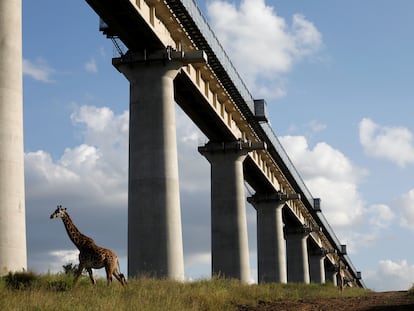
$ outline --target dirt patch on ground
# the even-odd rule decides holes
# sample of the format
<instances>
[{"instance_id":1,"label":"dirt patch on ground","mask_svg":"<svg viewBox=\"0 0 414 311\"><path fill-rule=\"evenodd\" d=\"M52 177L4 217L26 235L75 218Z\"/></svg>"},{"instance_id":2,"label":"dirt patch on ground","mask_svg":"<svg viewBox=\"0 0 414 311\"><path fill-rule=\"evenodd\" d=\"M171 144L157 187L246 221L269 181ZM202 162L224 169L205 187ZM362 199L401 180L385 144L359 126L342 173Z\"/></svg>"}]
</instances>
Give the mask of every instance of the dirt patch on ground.
<instances>
[{"instance_id":1,"label":"dirt patch on ground","mask_svg":"<svg viewBox=\"0 0 414 311\"><path fill-rule=\"evenodd\" d=\"M410 295L405 291L401 291L397 292L387 292L371 293L364 297L352 298L347 297L317 300L285 301L266 303L261 303L256 307L250 307L240 306L239 311L251 311L255 310L260 311L369 311L373 310L377 311L414 310L414 295Z\"/></svg>"}]
</instances>

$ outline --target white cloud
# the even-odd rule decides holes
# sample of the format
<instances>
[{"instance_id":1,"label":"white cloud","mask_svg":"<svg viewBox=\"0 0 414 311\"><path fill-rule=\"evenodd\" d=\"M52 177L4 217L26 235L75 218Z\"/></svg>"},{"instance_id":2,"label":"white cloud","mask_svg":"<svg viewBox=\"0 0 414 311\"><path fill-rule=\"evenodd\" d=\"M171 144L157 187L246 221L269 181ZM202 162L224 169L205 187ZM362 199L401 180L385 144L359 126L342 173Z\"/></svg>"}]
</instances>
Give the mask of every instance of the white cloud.
<instances>
[{"instance_id":1,"label":"white cloud","mask_svg":"<svg viewBox=\"0 0 414 311\"><path fill-rule=\"evenodd\" d=\"M359 178L365 174L365 171L359 168L353 166L351 162L343 153L324 142L317 143L313 149L309 148L306 138L302 136L284 136L279 138L295 165L297 165L303 178L308 179L323 176L330 179L334 179L339 182L350 183L355 183Z\"/></svg>"},{"instance_id":2,"label":"white cloud","mask_svg":"<svg viewBox=\"0 0 414 311\"><path fill-rule=\"evenodd\" d=\"M77 249L73 249L71 250L55 250L50 252L50 256L51 255L58 258L59 262L63 263L70 263L76 261L78 258L79 252Z\"/></svg>"},{"instance_id":3,"label":"white cloud","mask_svg":"<svg viewBox=\"0 0 414 311\"><path fill-rule=\"evenodd\" d=\"M367 217L369 220L369 224L375 227L380 229L389 227L392 221L395 217L395 215L393 211L392 211L390 207L384 204L376 204L369 206L367 210Z\"/></svg>"},{"instance_id":4,"label":"white cloud","mask_svg":"<svg viewBox=\"0 0 414 311\"><path fill-rule=\"evenodd\" d=\"M63 270L63 265L70 264L68 263L77 264L78 262L78 257L79 251L76 249L66 250L62 250L58 249L60 250L54 250L47 253L47 256L51 259L48 264L47 267L48 272L55 273L62 272Z\"/></svg>"},{"instance_id":5,"label":"white cloud","mask_svg":"<svg viewBox=\"0 0 414 311\"><path fill-rule=\"evenodd\" d=\"M322 47L322 36L313 23L307 20L303 15L295 14L290 27L283 17L278 16L276 11L273 7L269 6L262 0L242 0L239 6L229 2L220 0L214 0L206 5L212 28L249 87L262 96L268 98L284 96L286 92L281 74L290 71L294 63L306 56L317 52ZM267 82L257 80L264 77Z\"/></svg>"},{"instance_id":6,"label":"white cloud","mask_svg":"<svg viewBox=\"0 0 414 311\"><path fill-rule=\"evenodd\" d=\"M414 265L410 265L406 260L395 261L391 260L382 260L378 262L377 267L373 270L368 270L364 272L363 277L366 283L375 284L375 288L371 288L377 291L400 290L408 290L413 285L414 281Z\"/></svg>"},{"instance_id":7,"label":"white cloud","mask_svg":"<svg viewBox=\"0 0 414 311\"><path fill-rule=\"evenodd\" d=\"M80 124L83 123L87 126L88 129L97 132L101 132L105 130L109 126L114 117L114 113L110 108L106 107L100 107L100 108L93 106L82 106L75 111L75 112L71 114L71 118L72 122ZM125 130L128 128L122 128Z\"/></svg>"},{"instance_id":8,"label":"white cloud","mask_svg":"<svg viewBox=\"0 0 414 311\"><path fill-rule=\"evenodd\" d=\"M309 148L305 137L301 136L286 136L279 138L282 144L310 190L314 197L321 197L323 211L330 223L336 227L345 227L350 226L360 219L364 209L362 198L357 190L357 183L363 171L353 166L351 162L339 151L324 143L319 143L312 149Z\"/></svg>"},{"instance_id":9,"label":"white cloud","mask_svg":"<svg viewBox=\"0 0 414 311\"><path fill-rule=\"evenodd\" d=\"M116 116L108 107L99 108L92 106L81 106L70 116L74 125L83 128L83 143L77 146L65 149L60 159L54 161L48 153L44 151L31 152L25 155L27 190L28 196L49 193L56 195L56 203L62 202L62 198L71 198L71 201L81 201L88 197L92 198L88 201L109 206L117 201L117 205L125 206L127 195L127 161L128 139L128 111Z\"/></svg>"},{"instance_id":10,"label":"white cloud","mask_svg":"<svg viewBox=\"0 0 414 311\"><path fill-rule=\"evenodd\" d=\"M349 243L349 251L355 253L359 248L371 244L380 238L382 228L387 228L396 216L387 205L380 204L367 206L359 190L361 179L367 174L366 170L357 167L342 153L326 143L321 142L310 148L305 137L301 136L278 137L295 166L301 175L313 196L321 198L322 211L340 239L344 243ZM365 231L361 230L365 226Z\"/></svg>"},{"instance_id":11,"label":"white cloud","mask_svg":"<svg viewBox=\"0 0 414 311\"><path fill-rule=\"evenodd\" d=\"M186 257L186 265L191 266L203 264L201 265L210 265L211 263L211 254L208 252L203 252L201 253L195 253L190 255Z\"/></svg>"},{"instance_id":12,"label":"white cloud","mask_svg":"<svg viewBox=\"0 0 414 311\"><path fill-rule=\"evenodd\" d=\"M414 230L414 189L412 189L406 193L403 194L398 198L393 201L393 207L399 212L400 216L400 224L404 227Z\"/></svg>"},{"instance_id":13,"label":"white cloud","mask_svg":"<svg viewBox=\"0 0 414 311\"><path fill-rule=\"evenodd\" d=\"M26 198L30 207L30 200L38 200L49 196L49 191L54 192L58 189L63 189L69 184L74 184L79 183L79 176L65 167L53 162L52 156L44 151L40 150L35 152L30 152L25 154L25 170L26 192Z\"/></svg>"},{"instance_id":14,"label":"white cloud","mask_svg":"<svg viewBox=\"0 0 414 311\"><path fill-rule=\"evenodd\" d=\"M23 71L23 75L27 75L35 80L48 83L53 82L53 81L50 76L54 73L54 70L51 68L49 66L45 61L41 59L37 59L35 63L34 63L27 59L23 59L22 61Z\"/></svg>"},{"instance_id":15,"label":"white cloud","mask_svg":"<svg viewBox=\"0 0 414 311\"><path fill-rule=\"evenodd\" d=\"M395 163L403 168L407 164L414 164L414 148L413 135L407 128L401 127L392 127L382 126L377 124L369 118L365 118L360 121L359 130L360 142L365 152L368 156L385 159Z\"/></svg>"},{"instance_id":16,"label":"white cloud","mask_svg":"<svg viewBox=\"0 0 414 311\"><path fill-rule=\"evenodd\" d=\"M207 139L204 135L192 122L185 114L182 110L177 110L176 118L177 130L177 139L180 173L180 190L187 192L202 192L207 193L210 189L210 181L209 177L210 173L210 165L206 159L197 151L198 146L204 145L207 141Z\"/></svg>"},{"instance_id":17,"label":"white cloud","mask_svg":"<svg viewBox=\"0 0 414 311\"><path fill-rule=\"evenodd\" d=\"M93 58L92 58L84 64L84 67L87 72L92 73L97 73L98 71L98 70L95 59Z\"/></svg>"}]
</instances>

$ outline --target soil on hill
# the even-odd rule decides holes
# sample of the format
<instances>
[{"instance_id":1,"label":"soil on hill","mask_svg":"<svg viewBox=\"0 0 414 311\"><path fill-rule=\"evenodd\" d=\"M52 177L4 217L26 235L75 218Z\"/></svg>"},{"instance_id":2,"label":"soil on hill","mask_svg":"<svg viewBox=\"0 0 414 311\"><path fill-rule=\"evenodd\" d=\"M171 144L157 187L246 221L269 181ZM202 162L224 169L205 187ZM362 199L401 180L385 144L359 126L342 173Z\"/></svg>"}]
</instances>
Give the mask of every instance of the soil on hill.
<instances>
[{"instance_id":1,"label":"soil on hill","mask_svg":"<svg viewBox=\"0 0 414 311\"><path fill-rule=\"evenodd\" d=\"M399 291L397 292L377 292L371 293L364 297L350 298L346 297L342 298L337 298L317 300L285 301L266 303L260 303L256 308L239 306L239 311L251 311L255 310L260 311L338 311L395 311L403 310L402 311L414 310L414 295L410 295L405 291Z\"/></svg>"}]
</instances>

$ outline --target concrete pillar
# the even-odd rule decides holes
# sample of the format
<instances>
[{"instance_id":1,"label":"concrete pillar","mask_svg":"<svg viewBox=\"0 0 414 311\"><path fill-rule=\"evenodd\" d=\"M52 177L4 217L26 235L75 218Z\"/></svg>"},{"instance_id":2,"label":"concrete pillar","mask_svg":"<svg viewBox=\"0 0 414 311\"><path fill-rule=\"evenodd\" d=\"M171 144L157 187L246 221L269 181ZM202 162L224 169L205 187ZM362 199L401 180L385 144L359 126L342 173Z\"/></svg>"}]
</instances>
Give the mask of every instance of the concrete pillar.
<instances>
[{"instance_id":1,"label":"concrete pillar","mask_svg":"<svg viewBox=\"0 0 414 311\"><path fill-rule=\"evenodd\" d=\"M25 207L24 172L23 124L22 73L22 7L21 0L0 1L0 276L10 271L17 271L27 268L26 239Z\"/></svg>"},{"instance_id":2,"label":"concrete pillar","mask_svg":"<svg viewBox=\"0 0 414 311\"><path fill-rule=\"evenodd\" d=\"M147 276L179 280L184 280L184 269L178 169L174 92L173 81L183 64L207 62L207 57L203 51L195 51L184 54L169 47L165 50L157 51L150 54L129 52L122 57L113 59L113 64L130 82L129 172L128 189L128 276L133 277Z\"/></svg>"},{"instance_id":3,"label":"concrete pillar","mask_svg":"<svg viewBox=\"0 0 414 311\"><path fill-rule=\"evenodd\" d=\"M313 284L314 283L324 284L326 280L325 271L325 263L324 265L326 254L326 250L324 249L318 249L310 252L309 256L310 276L310 280Z\"/></svg>"},{"instance_id":4,"label":"concrete pillar","mask_svg":"<svg viewBox=\"0 0 414 311\"><path fill-rule=\"evenodd\" d=\"M336 266L329 265L326 269L325 271L326 273L326 280L330 282L335 286L337 286L337 270Z\"/></svg>"},{"instance_id":5,"label":"concrete pillar","mask_svg":"<svg viewBox=\"0 0 414 311\"><path fill-rule=\"evenodd\" d=\"M248 239L246 215L243 168L243 161L249 151L253 150L251 145L240 141L235 142L221 143L209 143L203 147L199 147L199 152L207 158L211 165L211 190L212 262L212 274L229 278L235 278L239 279L243 282L250 282L250 272Z\"/></svg>"},{"instance_id":6,"label":"concrete pillar","mask_svg":"<svg viewBox=\"0 0 414 311\"><path fill-rule=\"evenodd\" d=\"M307 245L307 238L310 232L307 228L289 228L285 230L286 236L287 256L287 260L288 282L310 283L309 265Z\"/></svg>"},{"instance_id":7,"label":"concrete pillar","mask_svg":"<svg viewBox=\"0 0 414 311\"><path fill-rule=\"evenodd\" d=\"M286 248L283 231L282 209L286 201L281 199L279 194L271 196L257 195L248 198L248 202L252 204L257 211L257 250L258 272L258 283L270 282L287 283L286 257Z\"/></svg>"},{"instance_id":8,"label":"concrete pillar","mask_svg":"<svg viewBox=\"0 0 414 311\"><path fill-rule=\"evenodd\" d=\"M173 81L182 65L179 60L171 59L165 50L157 53L149 62L143 55L129 53L123 57L113 59L113 64L130 82L129 160L128 201L128 276L133 277L147 276L180 280L184 280L184 270L181 219L179 191L178 160L177 155L175 110Z\"/></svg>"}]
</instances>

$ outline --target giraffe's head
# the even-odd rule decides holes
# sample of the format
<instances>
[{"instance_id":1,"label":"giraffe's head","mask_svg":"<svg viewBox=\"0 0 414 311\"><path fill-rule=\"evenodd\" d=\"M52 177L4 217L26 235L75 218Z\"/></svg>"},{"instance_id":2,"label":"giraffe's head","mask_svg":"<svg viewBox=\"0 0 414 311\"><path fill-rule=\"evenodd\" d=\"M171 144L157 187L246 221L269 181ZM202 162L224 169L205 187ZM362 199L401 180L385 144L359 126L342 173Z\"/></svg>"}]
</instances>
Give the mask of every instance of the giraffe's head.
<instances>
[{"instance_id":1,"label":"giraffe's head","mask_svg":"<svg viewBox=\"0 0 414 311\"><path fill-rule=\"evenodd\" d=\"M50 215L50 219L59 218L63 218L66 214L67 216L66 208L63 208L62 205L58 205L56 210Z\"/></svg>"}]
</instances>

